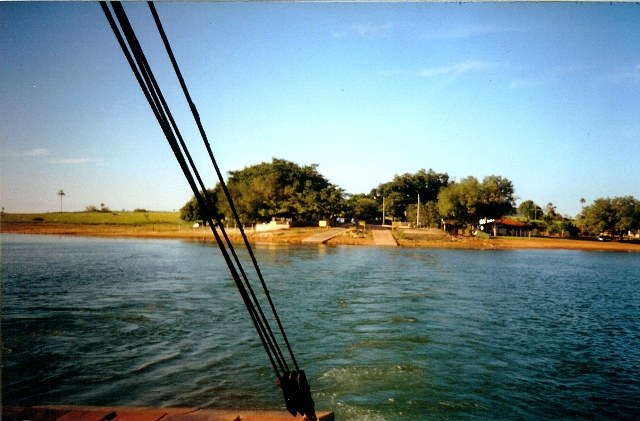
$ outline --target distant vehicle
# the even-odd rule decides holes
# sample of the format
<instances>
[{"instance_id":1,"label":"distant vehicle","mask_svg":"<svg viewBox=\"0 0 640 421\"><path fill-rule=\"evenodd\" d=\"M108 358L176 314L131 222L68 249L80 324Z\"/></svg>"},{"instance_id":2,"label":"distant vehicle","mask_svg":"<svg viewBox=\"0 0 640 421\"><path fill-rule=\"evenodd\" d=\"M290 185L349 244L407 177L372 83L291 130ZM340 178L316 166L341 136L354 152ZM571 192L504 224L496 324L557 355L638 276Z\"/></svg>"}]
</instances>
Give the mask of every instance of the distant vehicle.
<instances>
[{"instance_id":1,"label":"distant vehicle","mask_svg":"<svg viewBox=\"0 0 640 421\"><path fill-rule=\"evenodd\" d=\"M595 238L598 241L602 241L607 242L612 241L612 238L608 236L600 235L596 235Z\"/></svg>"}]
</instances>

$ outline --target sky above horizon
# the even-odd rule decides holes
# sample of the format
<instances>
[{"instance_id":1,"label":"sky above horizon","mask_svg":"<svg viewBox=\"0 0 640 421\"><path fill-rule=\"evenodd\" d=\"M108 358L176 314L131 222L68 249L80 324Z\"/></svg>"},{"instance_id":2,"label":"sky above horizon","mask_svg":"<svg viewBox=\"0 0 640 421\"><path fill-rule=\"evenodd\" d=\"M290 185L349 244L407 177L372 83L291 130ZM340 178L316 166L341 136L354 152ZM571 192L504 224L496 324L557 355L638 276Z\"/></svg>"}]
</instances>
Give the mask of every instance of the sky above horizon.
<instances>
[{"instance_id":1,"label":"sky above horizon","mask_svg":"<svg viewBox=\"0 0 640 421\"><path fill-rule=\"evenodd\" d=\"M318 171L349 193L365 193L398 175L423 169L446 173L453 179L499 175L512 180L519 201L532 200L542 207L551 201L559 214L574 216L581 211L581 197L589 204L599 197L640 196L640 5L623 3L378 3L160 2L156 7L223 174L279 157L301 165L318 164ZM64 190L63 211L80 211L103 203L113 210L142 208L161 211L179 209L193 196L97 2L0 2L0 204L9 213L60 211L59 190ZM217 182L145 2L123 4L207 185Z\"/></svg>"}]
</instances>

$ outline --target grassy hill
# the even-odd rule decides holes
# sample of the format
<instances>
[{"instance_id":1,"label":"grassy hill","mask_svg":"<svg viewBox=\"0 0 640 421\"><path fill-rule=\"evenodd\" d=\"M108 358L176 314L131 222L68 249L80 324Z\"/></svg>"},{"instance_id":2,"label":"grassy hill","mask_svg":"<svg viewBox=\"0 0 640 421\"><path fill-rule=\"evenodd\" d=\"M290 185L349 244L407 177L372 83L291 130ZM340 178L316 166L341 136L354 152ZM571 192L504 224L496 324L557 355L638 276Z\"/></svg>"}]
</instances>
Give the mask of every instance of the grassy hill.
<instances>
[{"instance_id":1,"label":"grassy hill","mask_svg":"<svg viewBox=\"0 0 640 421\"><path fill-rule=\"evenodd\" d=\"M150 212L57 212L47 213L17 214L3 213L1 219L2 223L26 224L43 223L82 225L125 225L138 226L152 224L178 224L180 220L179 212Z\"/></svg>"}]
</instances>

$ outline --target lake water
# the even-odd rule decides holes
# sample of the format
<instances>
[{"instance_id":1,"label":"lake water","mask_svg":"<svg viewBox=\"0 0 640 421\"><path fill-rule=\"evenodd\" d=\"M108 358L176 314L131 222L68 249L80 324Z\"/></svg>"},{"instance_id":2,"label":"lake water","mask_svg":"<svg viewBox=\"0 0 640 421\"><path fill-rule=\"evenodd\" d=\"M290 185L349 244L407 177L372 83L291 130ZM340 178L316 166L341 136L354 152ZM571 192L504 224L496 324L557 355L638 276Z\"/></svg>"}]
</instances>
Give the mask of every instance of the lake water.
<instances>
[{"instance_id":1,"label":"lake water","mask_svg":"<svg viewBox=\"0 0 640 421\"><path fill-rule=\"evenodd\" d=\"M257 257L301 368L307 371L317 409L333 410L339 420L506 419L640 419L640 254L548 250L500 251L440 250L399 248L265 245L256 247ZM58 404L171 406L284 409L272 369L215 244L166 240L123 240L13 235L2 235L2 404Z\"/></svg>"}]
</instances>

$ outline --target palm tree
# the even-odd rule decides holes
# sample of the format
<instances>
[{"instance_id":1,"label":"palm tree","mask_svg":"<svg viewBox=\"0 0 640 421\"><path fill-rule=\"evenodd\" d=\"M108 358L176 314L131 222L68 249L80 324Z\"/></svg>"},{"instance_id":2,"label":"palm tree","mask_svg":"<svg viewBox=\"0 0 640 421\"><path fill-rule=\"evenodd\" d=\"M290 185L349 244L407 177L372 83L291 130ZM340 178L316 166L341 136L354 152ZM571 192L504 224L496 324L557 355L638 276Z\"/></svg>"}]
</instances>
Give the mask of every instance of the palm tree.
<instances>
[{"instance_id":1,"label":"palm tree","mask_svg":"<svg viewBox=\"0 0 640 421\"><path fill-rule=\"evenodd\" d=\"M581 198L580 201L582 209L582 214L584 211L584 203L587 201L583 198Z\"/></svg>"},{"instance_id":2,"label":"palm tree","mask_svg":"<svg viewBox=\"0 0 640 421\"><path fill-rule=\"evenodd\" d=\"M57 193L60 197L60 211L62 214L62 199L65 194L63 190L59 190L59 192Z\"/></svg>"}]
</instances>

